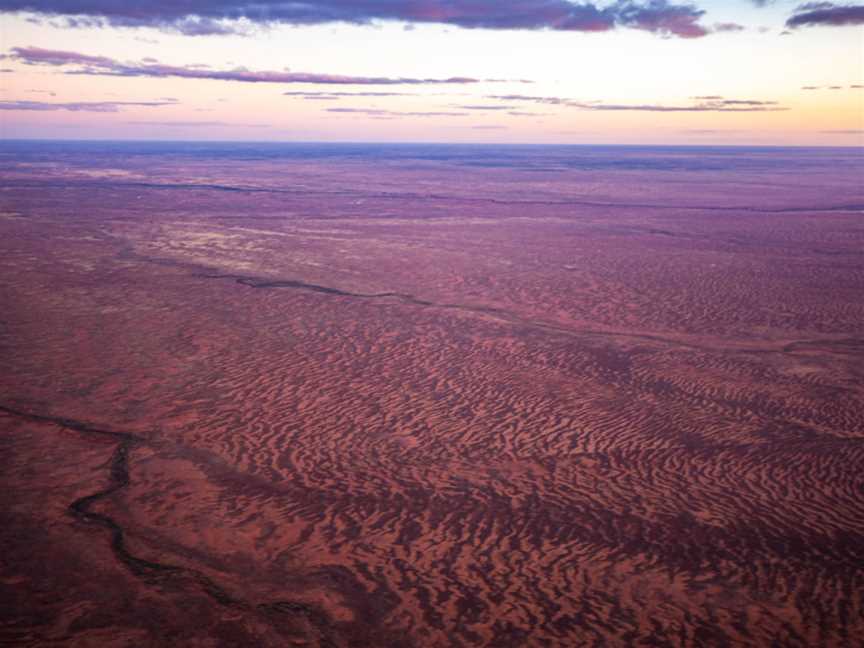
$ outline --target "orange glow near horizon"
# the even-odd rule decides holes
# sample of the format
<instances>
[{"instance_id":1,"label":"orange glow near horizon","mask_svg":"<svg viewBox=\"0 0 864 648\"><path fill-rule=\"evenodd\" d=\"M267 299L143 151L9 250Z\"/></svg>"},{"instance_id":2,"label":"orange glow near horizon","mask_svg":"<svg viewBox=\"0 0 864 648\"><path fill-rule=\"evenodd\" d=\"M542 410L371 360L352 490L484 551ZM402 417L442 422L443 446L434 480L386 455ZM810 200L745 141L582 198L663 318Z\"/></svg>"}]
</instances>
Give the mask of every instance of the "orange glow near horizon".
<instances>
[{"instance_id":1,"label":"orange glow near horizon","mask_svg":"<svg viewBox=\"0 0 864 648\"><path fill-rule=\"evenodd\" d=\"M107 57L125 64L149 65L154 61L177 67L198 65L207 70L283 71L368 77L445 78L467 76L481 80L472 84L336 85L301 83L253 83L193 78L67 74L69 66L35 65L8 55L2 63L0 129L2 138L374 141L628 144L864 145L864 87L864 65L860 28L802 30L783 36L750 26L738 33L719 33L696 39L665 39L632 30L598 33L521 32L470 30L424 24L408 31L402 25L272 27L251 36L188 37L147 29L72 29L33 24L18 16L3 15L2 19L4 51L34 47ZM696 97L720 97L729 101L762 103L769 109L749 111L669 111L702 103ZM557 97L559 104L493 96ZM346 93L377 93L406 96L352 96ZM76 104L76 111L43 104ZM314 93L343 93L323 98ZM79 104L109 104L98 108ZM285 92L314 94L286 96Z\"/></svg>"}]
</instances>

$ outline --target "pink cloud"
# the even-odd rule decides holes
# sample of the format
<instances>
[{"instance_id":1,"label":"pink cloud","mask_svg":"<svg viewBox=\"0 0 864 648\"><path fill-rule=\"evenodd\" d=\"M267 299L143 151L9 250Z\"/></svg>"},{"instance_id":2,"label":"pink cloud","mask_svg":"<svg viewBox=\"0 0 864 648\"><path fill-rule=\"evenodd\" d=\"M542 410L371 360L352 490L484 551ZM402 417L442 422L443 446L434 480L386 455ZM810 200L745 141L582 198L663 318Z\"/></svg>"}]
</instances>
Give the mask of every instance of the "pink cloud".
<instances>
[{"instance_id":1,"label":"pink cloud","mask_svg":"<svg viewBox=\"0 0 864 648\"><path fill-rule=\"evenodd\" d=\"M199 65L189 66L176 66L158 63L139 62L125 63L105 56L94 56L68 51L51 50L35 47L15 47L7 57L29 65L42 65L68 68L66 74L132 77L177 77L191 79L205 79L254 83L278 83L285 84L298 83L340 85L412 85L435 84L466 84L479 83L478 79L460 76L443 78L372 77L277 71L255 71L240 67L226 70L204 68Z\"/></svg>"}]
</instances>

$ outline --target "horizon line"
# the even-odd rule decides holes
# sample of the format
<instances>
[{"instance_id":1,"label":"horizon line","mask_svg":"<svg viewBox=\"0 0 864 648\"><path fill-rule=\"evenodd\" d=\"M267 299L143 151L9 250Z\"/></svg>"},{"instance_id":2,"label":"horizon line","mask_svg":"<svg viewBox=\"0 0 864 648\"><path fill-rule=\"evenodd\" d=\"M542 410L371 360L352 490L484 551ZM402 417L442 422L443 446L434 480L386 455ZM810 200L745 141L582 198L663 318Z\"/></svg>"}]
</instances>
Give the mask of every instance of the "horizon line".
<instances>
[{"instance_id":1,"label":"horizon line","mask_svg":"<svg viewBox=\"0 0 864 648\"><path fill-rule=\"evenodd\" d=\"M800 144L730 144L714 143L672 144L628 143L560 143L538 142L441 141L431 142L424 141L324 140L229 140L207 139L161 139L139 138L46 138L4 137L0 136L0 145L15 142L52 143L132 143L175 144L233 144L280 145L303 144L328 145L429 146L477 146L500 147L580 147L677 148L731 148L800 149L864 149L864 140L858 144L816 145Z\"/></svg>"}]
</instances>

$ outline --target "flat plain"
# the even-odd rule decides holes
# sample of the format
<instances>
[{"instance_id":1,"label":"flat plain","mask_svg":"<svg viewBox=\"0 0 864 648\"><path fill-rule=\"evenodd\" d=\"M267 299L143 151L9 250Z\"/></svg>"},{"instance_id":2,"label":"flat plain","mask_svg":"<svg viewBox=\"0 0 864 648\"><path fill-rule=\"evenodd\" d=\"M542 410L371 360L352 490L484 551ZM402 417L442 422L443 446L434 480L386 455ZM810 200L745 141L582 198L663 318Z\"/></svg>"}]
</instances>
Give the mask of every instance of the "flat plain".
<instances>
[{"instance_id":1,"label":"flat plain","mask_svg":"<svg viewBox=\"0 0 864 648\"><path fill-rule=\"evenodd\" d=\"M864 155L856 149L747 149L78 143L5 142L0 149L0 445L0 601L0 643L24 646L320 646L332 647L519 646L857 646L864 634Z\"/></svg>"}]
</instances>

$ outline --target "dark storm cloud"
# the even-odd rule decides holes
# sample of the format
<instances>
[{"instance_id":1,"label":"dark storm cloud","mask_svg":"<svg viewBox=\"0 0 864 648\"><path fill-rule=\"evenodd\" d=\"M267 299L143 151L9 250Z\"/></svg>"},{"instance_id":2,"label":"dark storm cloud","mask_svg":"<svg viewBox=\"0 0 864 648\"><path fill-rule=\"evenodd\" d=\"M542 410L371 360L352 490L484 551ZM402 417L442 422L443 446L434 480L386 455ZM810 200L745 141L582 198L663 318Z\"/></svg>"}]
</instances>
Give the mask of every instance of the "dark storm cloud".
<instances>
[{"instance_id":1,"label":"dark storm cloud","mask_svg":"<svg viewBox=\"0 0 864 648\"><path fill-rule=\"evenodd\" d=\"M367 24L377 21L401 21L409 23L434 23L470 28L521 30L542 30L598 32L625 26L665 36L689 38L705 36L709 31L698 23L705 12L690 3L675 3L668 0L619 0L602 6L591 2L574 2L563 0L331 0L305 1L283 0L122 0L0 0L0 10L7 12L28 12L50 17L63 17L69 25L79 27L108 25L118 27L154 27L173 30L189 35L206 35L244 32L250 24L268 25L275 24L311 25L337 22Z\"/></svg>"},{"instance_id":2,"label":"dark storm cloud","mask_svg":"<svg viewBox=\"0 0 864 648\"><path fill-rule=\"evenodd\" d=\"M864 5L839 5L829 2L814 2L800 5L796 10L794 15L787 20L786 24L787 28L797 28L807 26L850 26L864 24Z\"/></svg>"},{"instance_id":3,"label":"dark storm cloud","mask_svg":"<svg viewBox=\"0 0 864 648\"><path fill-rule=\"evenodd\" d=\"M125 63L109 57L88 55L75 52L52 50L34 47L17 47L12 49L7 57L25 64L64 67L66 74L131 77L177 77L191 79L205 79L254 83L298 83L348 85L412 85L435 84L464 84L479 83L477 79L465 77L453 77L440 79L422 78L361 77L316 73L304 73L285 71L254 71L243 68L220 70L191 66L176 66L157 63L132 62Z\"/></svg>"},{"instance_id":4,"label":"dark storm cloud","mask_svg":"<svg viewBox=\"0 0 864 648\"><path fill-rule=\"evenodd\" d=\"M55 111L90 112L116 112L126 107L156 107L177 104L174 102L67 102L61 103L19 100L20 101L0 101L0 110L39 111Z\"/></svg>"}]
</instances>

